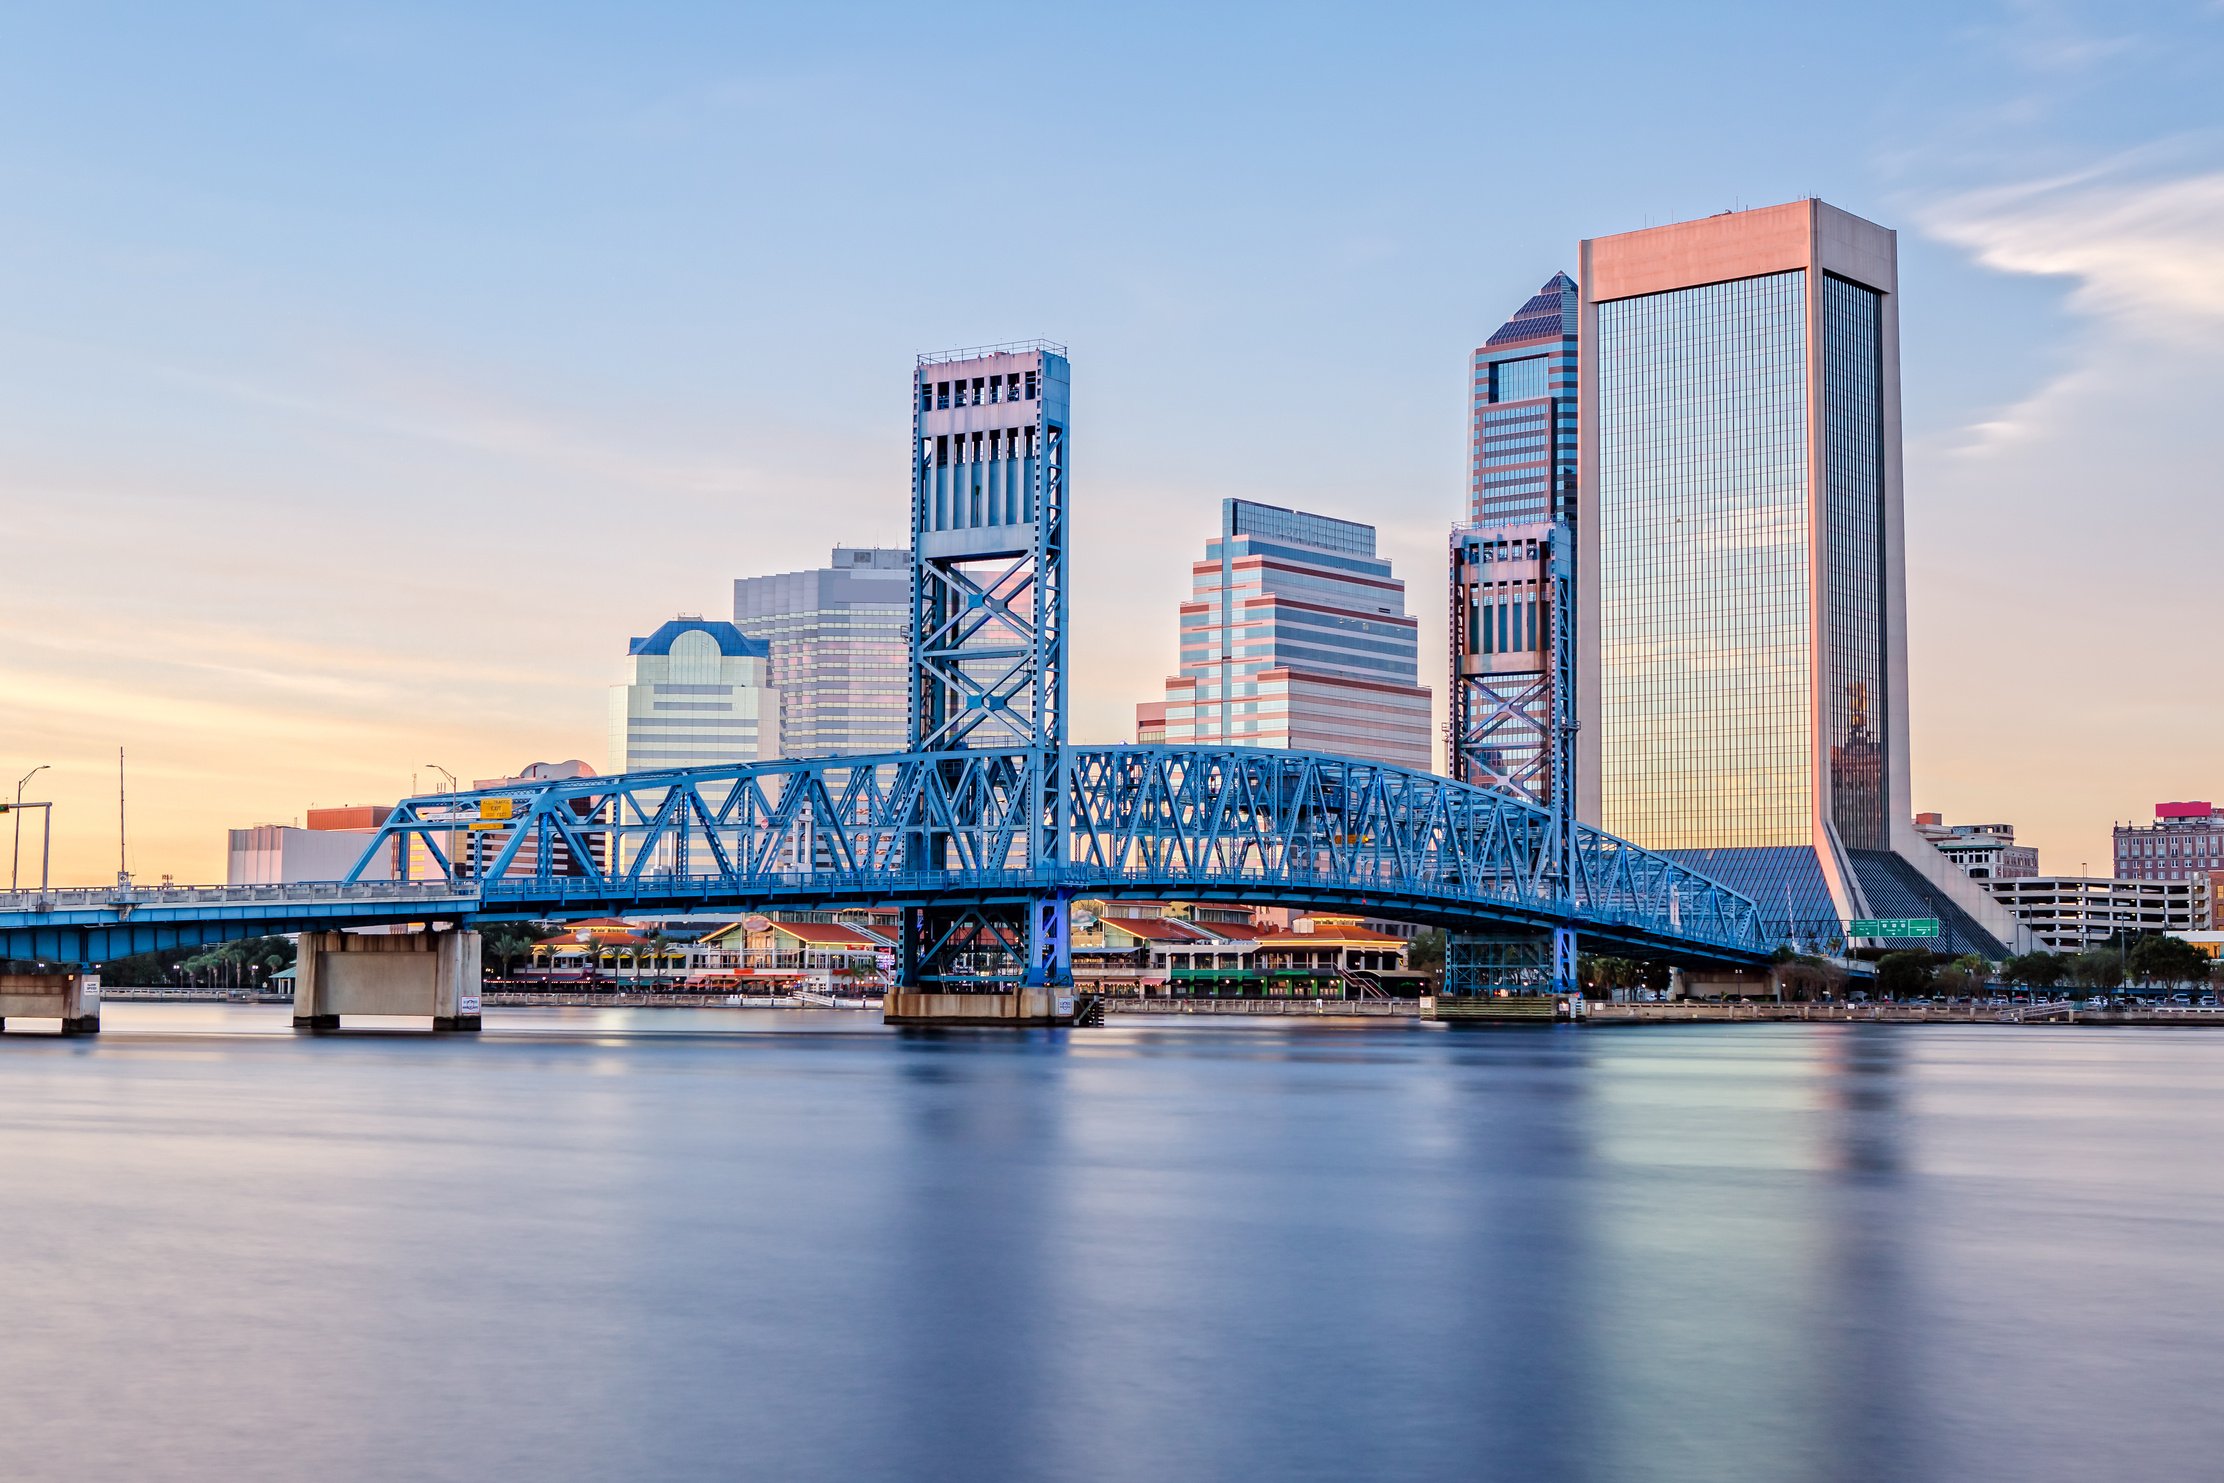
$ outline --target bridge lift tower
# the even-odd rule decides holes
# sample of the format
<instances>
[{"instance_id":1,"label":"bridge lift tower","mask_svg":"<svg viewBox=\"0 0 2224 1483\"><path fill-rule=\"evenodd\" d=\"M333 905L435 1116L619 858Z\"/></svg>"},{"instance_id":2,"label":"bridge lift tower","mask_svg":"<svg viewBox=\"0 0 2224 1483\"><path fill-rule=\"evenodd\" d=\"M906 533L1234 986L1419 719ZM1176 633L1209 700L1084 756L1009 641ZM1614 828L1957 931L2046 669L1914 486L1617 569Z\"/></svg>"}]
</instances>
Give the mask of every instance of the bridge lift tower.
<instances>
[{"instance_id":1,"label":"bridge lift tower","mask_svg":"<svg viewBox=\"0 0 2224 1483\"><path fill-rule=\"evenodd\" d=\"M1014 904L960 901L905 910L899 984L887 1002L890 1022L1057 1023L1072 1015L1068 900L1053 882L1068 832L1068 793L1062 777L1067 718L1067 486L1070 451L1070 370L1065 347L1039 340L920 356L913 384L910 750L988 752L996 760L974 774L983 793L945 827L929 819L911 840L912 867L923 870L1023 870L1046 883L1042 894Z\"/></svg>"},{"instance_id":2,"label":"bridge lift tower","mask_svg":"<svg viewBox=\"0 0 2224 1483\"><path fill-rule=\"evenodd\" d=\"M1574 532L1564 519L1455 529L1452 542L1452 693L1448 747L1451 776L1549 809L1551 837L1544 867L1564 883L1573 879L1574 652ZM1445 994L1454 997L1496 993L1569 995L1577 989L1575 933L1564 926L1546 936L1456 934L1446 943Z\"/></svg>"}]
</instances>

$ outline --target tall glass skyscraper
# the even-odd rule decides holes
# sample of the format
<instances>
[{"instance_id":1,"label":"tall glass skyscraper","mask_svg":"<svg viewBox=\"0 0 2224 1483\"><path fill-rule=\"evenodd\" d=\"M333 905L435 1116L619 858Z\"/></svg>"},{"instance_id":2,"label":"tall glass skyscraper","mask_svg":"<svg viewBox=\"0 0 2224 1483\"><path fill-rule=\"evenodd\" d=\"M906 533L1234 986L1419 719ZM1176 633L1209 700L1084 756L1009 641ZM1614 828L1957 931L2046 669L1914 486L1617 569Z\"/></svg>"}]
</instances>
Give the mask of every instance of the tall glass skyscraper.
<instances>
[{"instance_id":1,"label":"tall glass skyscraper","mask_svg":"<svg viewBox=\"0 0 2224 1483\"><path fill-rule=\"evenodd\" d=\"M1576 411L1579 318L1577 285L1565 273L1557 273L1474 352L1471 367L1470 525L1489 527L1547 521L1573 512L1577 462Z\"/></svg>"},{"instance_id":2,"label":"tall glass skyscraper","mask_svg":"<svg viewBox=\"0 0 2224 1483\"><path fill-rule=\"evenodd\" d=\"M907 745L908 639L911 553L905 548L835 548L827 568L737 579L734 584L734 622L770 647L771 682L780 694L782 756L807 757L903 751Z\"/></svg>"},{"instance_id":3,"label":"tall glass skyscraper","mask_svg":"<svg viewBox=\"0 0 2224 1483\"><path fill-rule=\"evenodd\" d=\"M1138 730L1147 723L1170 744L1231 744L1322 752L1427 770L1430 766L1430 693L1417 684L1417 623L1404 611L1404 587L1377 549L1373 526L1236 499L1223 501L1223 530L1193 567L1193 597L1181 606L1180 675L1167 679L1164 704L1138 707Z\"/></svg>"},{"instance_id":4,"label":"tall glass skyscraper","mask_svg":"<svg viewBox=\"0 0 2224 1483\"><path fill-rule=\"evenodd\" d=\"M1578 813L1639 844L1672 852L1752 896L1781 935L1806 945L1838 946L1844 922L1863 917L1938 917L1945 948L2001 953L2014 923L1915 831L1909 793L1895 234L1814 199L1594 240L1581 244L1579 482L1588 504L1579 526Z\"/></svg>"},{"instance_id":5,"label":"tall glass skyscraper","mask_svg":"<svg viewBox=\"0 0 2224 1483\"><path fill-rule=\"evenodd\" d=\"M1468 519L1451 533L1451 685L1447 764L1451 776L1541 803L1550 799L1554 686L1554 631L1564 616L1553 609L1552 552L1555 522L1575 519L1577 500L1578 290L1572 278L1557 273L1474 352L1470 377L1471 461Z\"/></svg>"}]
</instances>

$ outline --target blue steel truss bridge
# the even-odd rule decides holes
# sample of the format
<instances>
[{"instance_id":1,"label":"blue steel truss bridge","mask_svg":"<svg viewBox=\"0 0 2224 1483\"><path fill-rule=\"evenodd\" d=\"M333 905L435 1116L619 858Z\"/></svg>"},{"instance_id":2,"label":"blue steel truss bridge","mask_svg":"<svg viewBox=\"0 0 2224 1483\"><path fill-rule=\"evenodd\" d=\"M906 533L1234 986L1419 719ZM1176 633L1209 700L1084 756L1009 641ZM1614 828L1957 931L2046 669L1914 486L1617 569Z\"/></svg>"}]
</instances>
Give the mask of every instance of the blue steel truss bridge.
<instances>
[{"instance_id":1,"label":"blue steel truss bridge","mask_svg":"<svg viewBox=\"0 0 2224 1483\"><path fill-rule=\"evenodd\" d=\"M1169 896L1351 910L1471 932L1576 930L1595 947L1697 964L1746 964L1767 957L1754 904L1701 874L1580 824L1564 846L1552 811L1509 795L1379 763L1248 748L1099 746L1045 752L968 750L686 769L524 784L403 800L369 842L349 881L282 886L97 888L0 895L0 957L94 963L125 954L273 933L434 920L470 925L509 920L887 905L947 912L950 943L926 942L913 971L943 981L1045 976L1012 921L1011 908L1086 895ZM375 880L397 859L419 860L433 879Z\"/></svg>"},{"instance_id":2,"label":"blue steel truss bridge","mask_svg":"<svg viewBox=\"0 0 2224 1483\"><path fill-rule=\"evenodd\" d=\"M1757 965L1770 954L1753 902L1689 868L1571 819L1563 765L1547 800L1363 760L1246 747L1072 746L1066 739L1070 370L1062 347L1035 341L919 358L913 380L910 752L643 772L406 798L392 812L345 881L290 886L114 888L0 895L0 958L69 965L248 936L418 922L468 929L496 921L891 905L904 909L898 985L930 1005L918 1017L969 1020L983 993L1050 1002L1070 982L1069 907L1076 895L1130 895L1339 909L1446 927L1453 935L1446 990L1486 988L1494 951L1545 942L1543 988L1571 987L1577 935L1596 948L1701 967ZM387 974L359 940L332 935L304 957L305 977L331 970L376 1003ZM441 1018L463 1021L457 984L476 981L477 939L440 950ZM998 1009L993 1022L1039 1022L1043 1013Z\"/></svg>"}]
</instances>

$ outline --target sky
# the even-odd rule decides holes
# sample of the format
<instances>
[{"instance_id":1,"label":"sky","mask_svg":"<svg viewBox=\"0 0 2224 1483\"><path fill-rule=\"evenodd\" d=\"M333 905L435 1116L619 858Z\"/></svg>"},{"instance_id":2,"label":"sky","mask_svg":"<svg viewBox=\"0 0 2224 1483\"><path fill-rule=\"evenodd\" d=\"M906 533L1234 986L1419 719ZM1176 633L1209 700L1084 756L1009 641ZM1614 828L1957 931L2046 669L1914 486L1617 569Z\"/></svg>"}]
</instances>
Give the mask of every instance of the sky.
<instances>
[{"instance_id":1,"label":"sky","mask_svg":"<svg viewBox=\"0 0 2224 1483\"><path fill-rule=\"evenodd\" d=\"M222 880L226 829L435 786L435 764L468 779L575 756L604 767L607 687L624 677L625 640L679 611L728 616L733 577L820 565L834 544L904 542L911 363L918 352L1044 335L1073 351L1074 737L1119 740L1174 666L1175 608L1227 495L1374 522L1423 626L1423 680L1442 691L1445 531L1464 504L1466 356L1589 237L1814 194L1900 231L1915 803L1955 820L2012 821L2049 871L2107 870L2109 826L2166 799L2224 797L2224 699L2216 611L2224 309L2224 3L1124 6L224 3L0 6L0 791L43 762L25 797L54 799L57 880L114 878L116 748L129 753L129 867L143 879Z\"/></svg>"}]
</instances>

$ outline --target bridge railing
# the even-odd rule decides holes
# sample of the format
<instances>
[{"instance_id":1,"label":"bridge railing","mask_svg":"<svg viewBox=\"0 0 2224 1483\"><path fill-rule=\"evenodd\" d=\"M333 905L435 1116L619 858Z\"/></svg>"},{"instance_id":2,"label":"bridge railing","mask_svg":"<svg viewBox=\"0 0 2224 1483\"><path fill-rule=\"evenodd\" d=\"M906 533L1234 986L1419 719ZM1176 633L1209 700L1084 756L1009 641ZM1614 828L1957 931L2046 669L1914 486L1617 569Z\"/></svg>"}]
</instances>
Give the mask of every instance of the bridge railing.
<instances>
[{"instance_id":1,"label":"bridge railing","mask_svg":"<svg viewBox=\"0 0 2224 1483\"><path fill-rule=\"evenodd\" d=\"M156 906L192 907L273 904L358 904L438 902L446 903L475 898L478 889L472 882L443 880L343 882L330 881L245 885L145 885L54 888L46 890L0 890L0 911L38 912Z\"/></svg>"}]
</instances>

